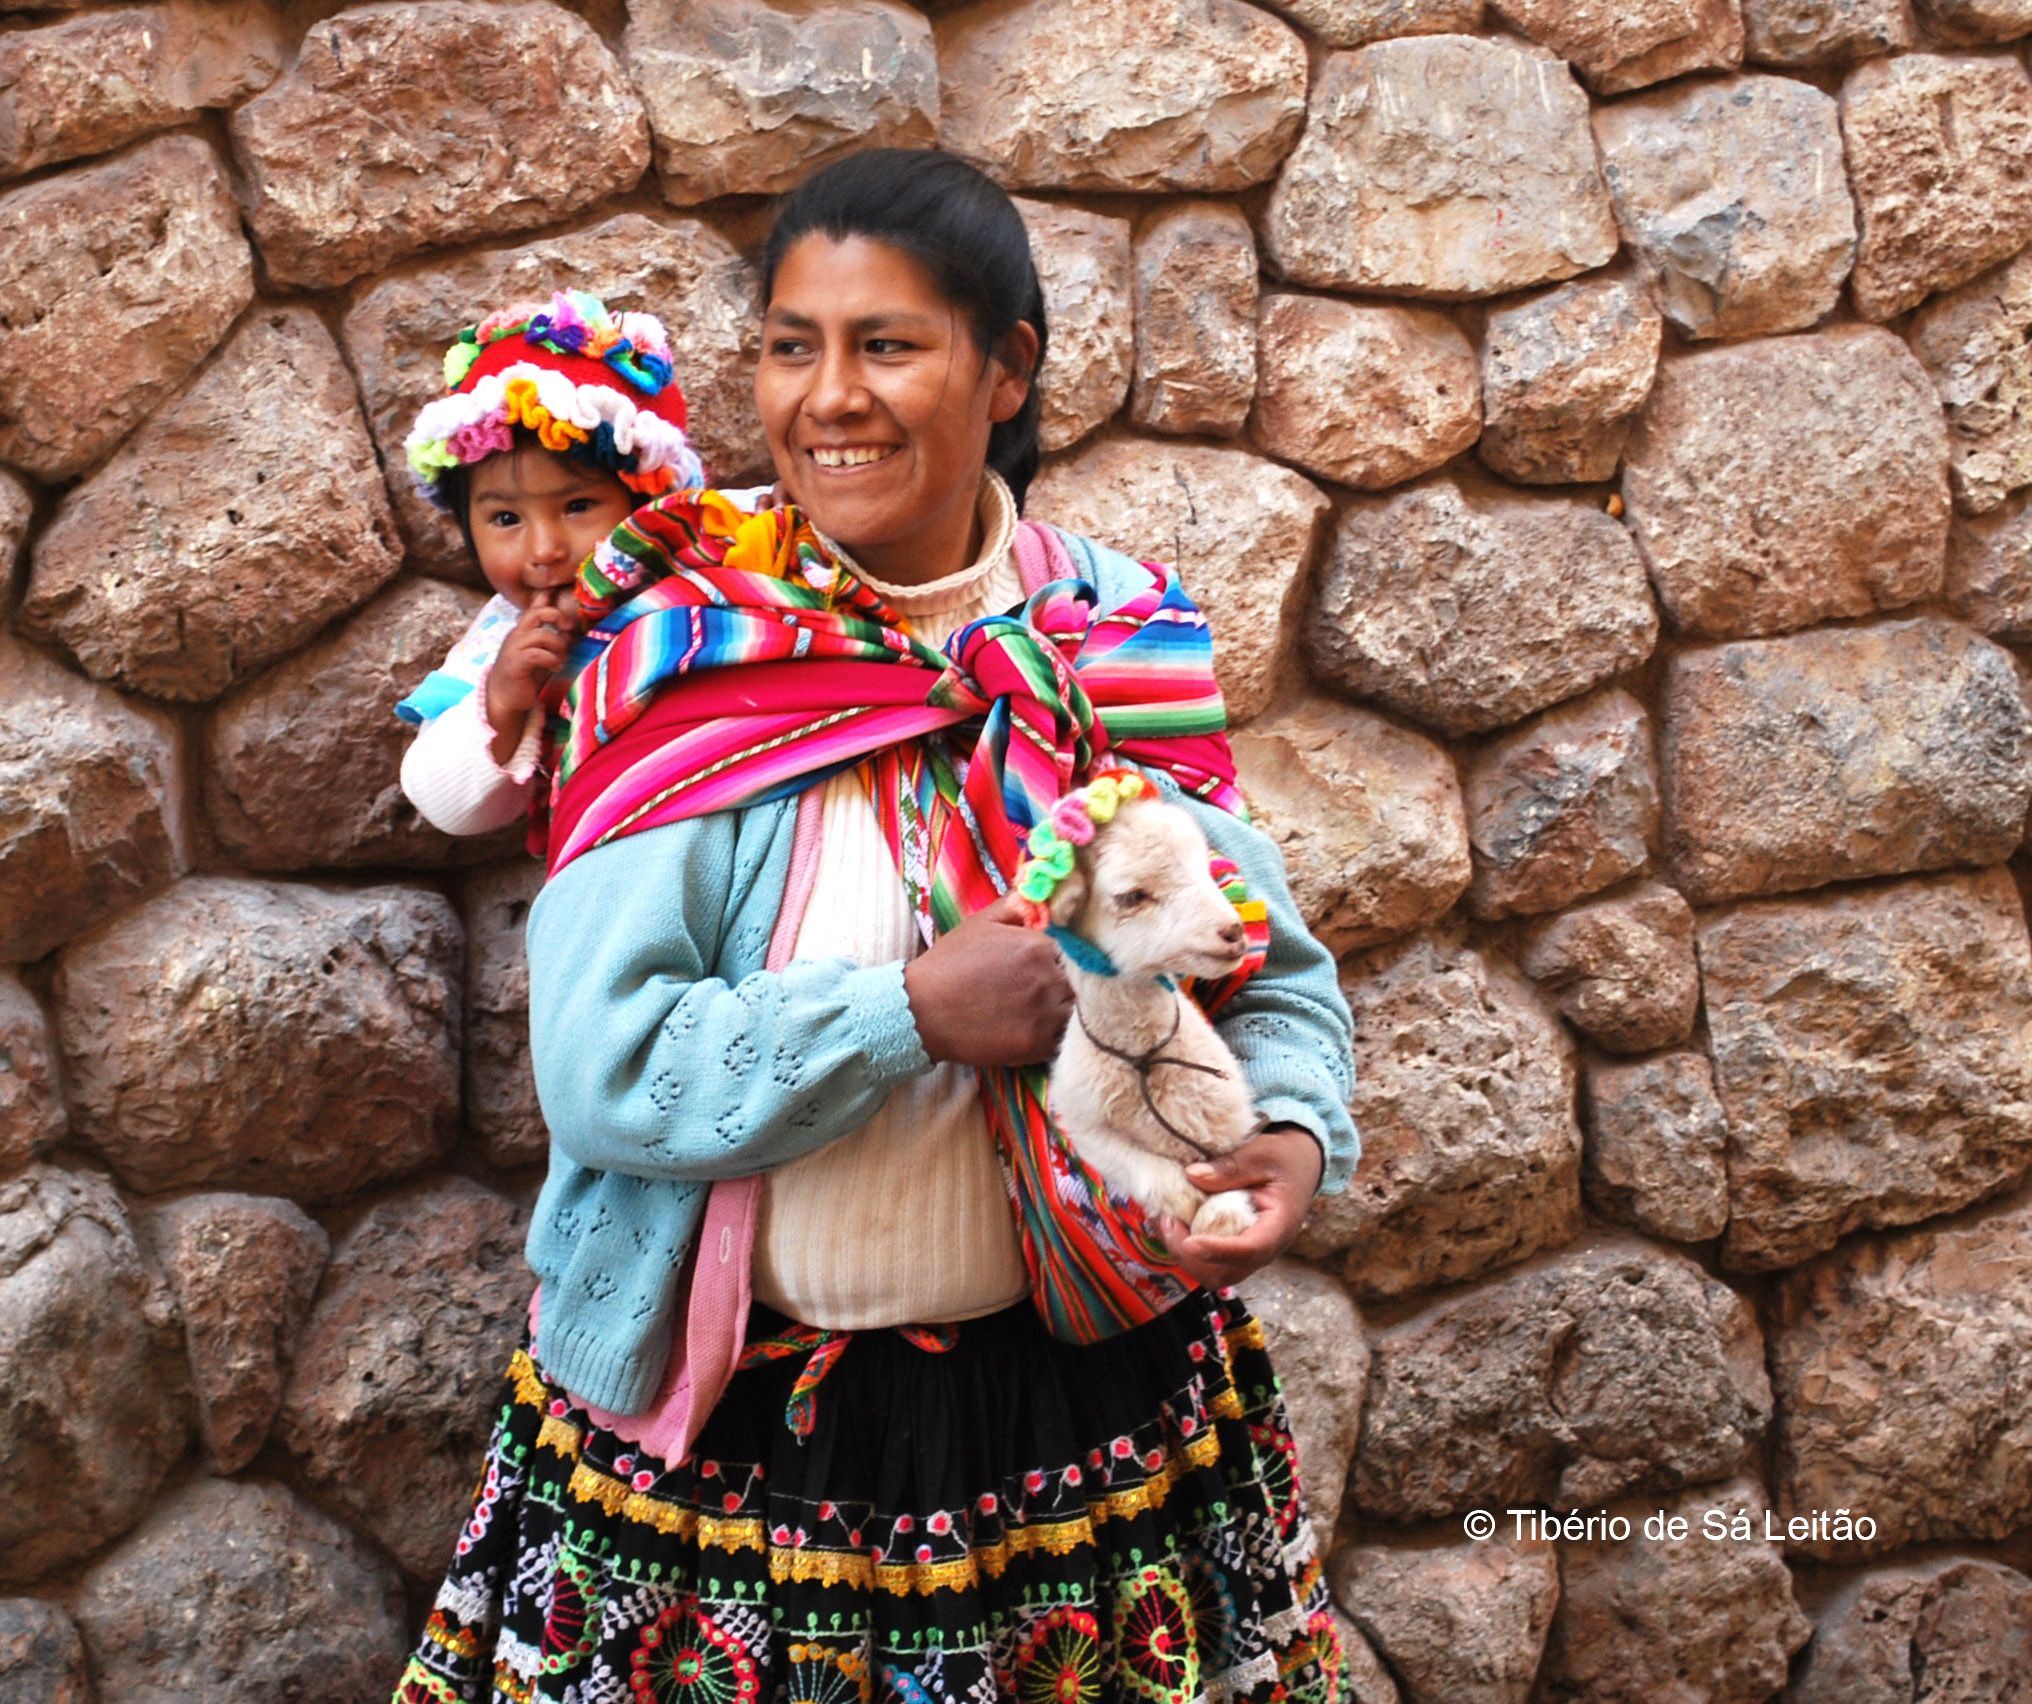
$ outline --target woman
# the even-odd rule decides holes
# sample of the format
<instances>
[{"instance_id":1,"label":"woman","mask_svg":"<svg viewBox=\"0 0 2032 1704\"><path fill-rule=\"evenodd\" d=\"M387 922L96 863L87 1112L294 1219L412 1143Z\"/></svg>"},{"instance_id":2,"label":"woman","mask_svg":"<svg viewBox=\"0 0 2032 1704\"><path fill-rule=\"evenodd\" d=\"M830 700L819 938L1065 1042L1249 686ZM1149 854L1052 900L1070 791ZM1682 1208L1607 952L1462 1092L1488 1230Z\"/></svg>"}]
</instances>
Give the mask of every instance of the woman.
<instances>
[{"instance_id":1,"label":"woman","mask_svg":"<svg viewBox=\"0 0 2032 1704\"><path fill-rule=\"evenodd\" d=\"M1304 933L1271 846L1233 814L1216 698L1112 658L1192 642L1204 626L1164 574L1016 518L1035 460L1044 314L1023 224L1001 190L946 155L876 150L825 169L788 198L767 247L757 403L789 507L751 519L707 496L644 510L586 569L581 597L634 622L580 687L551 836L553 875L530 917L532 1043L554 1156L529 1243L540 1286L533 1351L517 1358L471 1520L399 1699L786 1700L1333 1696L1339 1659L1260 1330L1220 1287L1268 1262L1290 1241L1317 1186L1340 1187L1351 1167L1349 1022L1328 955ZM994 893L1024 822L1076 764L1131 757L1191 808L1271 910L1270 958L1221 1012L1267 1128L1195 1181L1254 1191L1261 1217L1246 1235L1215 1242L1163 1224L1172 1259L1046 1164L1033 1089L1071 1008L1055 950Z\"/></svg>"}]
</instances>

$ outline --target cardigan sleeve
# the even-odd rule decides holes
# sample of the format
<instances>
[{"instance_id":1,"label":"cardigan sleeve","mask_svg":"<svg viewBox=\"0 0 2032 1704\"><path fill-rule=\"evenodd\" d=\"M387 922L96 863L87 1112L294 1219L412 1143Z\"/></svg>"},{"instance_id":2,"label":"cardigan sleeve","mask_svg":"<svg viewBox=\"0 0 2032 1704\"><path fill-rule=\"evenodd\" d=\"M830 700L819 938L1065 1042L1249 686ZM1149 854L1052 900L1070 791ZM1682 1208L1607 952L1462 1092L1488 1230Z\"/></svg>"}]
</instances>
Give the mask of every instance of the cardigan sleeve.
<instances>
[{"instance_id":1,"label":"cardigan sleeve","mask_svg":"<svg viewBox=\"0 0 2032 1704\"><path fill-rule=\"evenodd\" d=\"M515 823L527 810L540 743L543 716L539 707L530 708L519 745L506 767L495 763L490 748L496 733L486 718L484 676L482 686L455 699L439 714L423 722L402 760L402 790L426 820L445 834L478 835Z\"/></svg>"},{"instance_id":2,"label":"cardigan sleeve","mask_svg":"<svg viewBox=\"0 0 2032 1704\"><path fill-rule=\"evenodd\" d=\"M778 972L716 973L723 961L760 966L783 890L782 873L743 841L743 813L728 812L649 829L582 855L551 879L531 910L528 935L532 1052L539 1098L556 1148L581 1167L642 1177L703 1182L764 1172L852 1132L874 1114L895 1084L930 1068L905 994L901 962L865 968L844 957L795 961Z\"/></svg>"}]
</instances>

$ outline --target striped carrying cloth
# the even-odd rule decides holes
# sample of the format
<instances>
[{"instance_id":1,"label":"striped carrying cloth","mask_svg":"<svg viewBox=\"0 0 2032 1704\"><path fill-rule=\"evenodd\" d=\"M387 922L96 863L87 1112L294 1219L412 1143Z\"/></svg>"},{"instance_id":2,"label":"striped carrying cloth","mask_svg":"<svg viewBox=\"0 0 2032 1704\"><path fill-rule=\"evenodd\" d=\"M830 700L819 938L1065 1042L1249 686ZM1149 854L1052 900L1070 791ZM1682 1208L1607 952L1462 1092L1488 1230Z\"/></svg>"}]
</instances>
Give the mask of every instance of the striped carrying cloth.
<instances>
[{"instance_id":1,"label":"striped carrying cloth","mask_svg":"<svg viewBox=\"0 0 2032 1704\"><path fill-rule=\"evenodd\" d=\"M1090 582L1057 578L1030 598L1019 616L986 616L935 648L918 641L872 591L838 568L810 524L793 508L750 515L711 491L678 493L637 511L582 569L579 598L593 624L574 650L574 675L562 701L548 839L551 872L620 835L792 794L861 763L927 941L1006 892L1031 827L1102 758L1164 770L1195 795L1241 815L1206 621L1167 568L1146 563L1150 582L1118 610L1099 615ZM1037 1305L1057 1337L1093 1343L1157 1316L1191 1288L1130 1202L1113 1199L1054 1129L1046 1112L1044 1068L982 1070L982 1099L1002 1154ZM1036 540L1063 559L1065 537L1037 527Z\"/></svg>"}]
</instances>

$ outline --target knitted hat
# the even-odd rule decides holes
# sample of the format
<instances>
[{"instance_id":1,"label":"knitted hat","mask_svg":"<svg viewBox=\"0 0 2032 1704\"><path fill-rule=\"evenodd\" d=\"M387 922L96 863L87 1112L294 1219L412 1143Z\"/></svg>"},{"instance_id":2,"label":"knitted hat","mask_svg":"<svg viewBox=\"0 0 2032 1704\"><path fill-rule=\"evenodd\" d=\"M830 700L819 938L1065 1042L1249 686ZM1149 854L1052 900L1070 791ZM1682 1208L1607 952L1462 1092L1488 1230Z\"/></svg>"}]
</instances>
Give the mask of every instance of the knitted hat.
<instances>
[{"instance_id":1,"label":"knitted hat","mask_svg":"<svg viewBox=\"0 0 2032 1704\"><path fill-rule=\"evenodd\" d=\"M563 291L546 303L511 305L461 333L443 358L448 394L421 409L404 446L421 493L442 509L447 506L440 487L445 472L512 448L515 427L533 429L544 448L568 454L614 474L644 498L704 484L703 468L685 436L686 403L672 373L667 336L660 321L644 312L613 316L599 299L583 291Z\"/></svg>"}]
</instances>

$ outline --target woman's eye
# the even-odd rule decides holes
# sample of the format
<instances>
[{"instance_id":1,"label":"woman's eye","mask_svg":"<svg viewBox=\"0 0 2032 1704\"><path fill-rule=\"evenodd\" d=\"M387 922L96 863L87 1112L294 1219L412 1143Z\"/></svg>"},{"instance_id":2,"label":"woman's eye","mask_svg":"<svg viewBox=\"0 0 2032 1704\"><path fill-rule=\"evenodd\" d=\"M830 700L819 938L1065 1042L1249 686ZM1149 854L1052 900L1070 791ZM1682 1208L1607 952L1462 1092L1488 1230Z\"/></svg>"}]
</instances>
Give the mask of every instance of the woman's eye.
<instances>
[{"instance_id":1,"label":"woman's eye","mask_svg":"<svg viewBox=\"0 0 2032 1704\"><path fill-rule=\"evenodd\" d=\"M869 353L877 355L885 355L905 352L911 347L905 340L892 338L876 338L868 340L865 346Z\"/></svg>"},{"instance_id":2,"label":"woman's eye","mask_svg":"<svg viewBox=\"0 0 2032 1704\"><path fill-rule=\"evenodd\" d=\"M785 359L801 357L809 352L810 345L804 340L788 337L781 337L770 340L767 351L772 357Z\"/></svg>"},{"instance_id":3,"label":"woman's eye","mask_svg":"<svg viewBox=\"0 0 2032 1704\"><path fill-rule=\"evenodd\" d=\"M1127 911L1140 908L1150 903L1152 895L1144 888L1134 888L1113 895L1113 902L1116 908Z\"/></svg>"}]
</instances>

